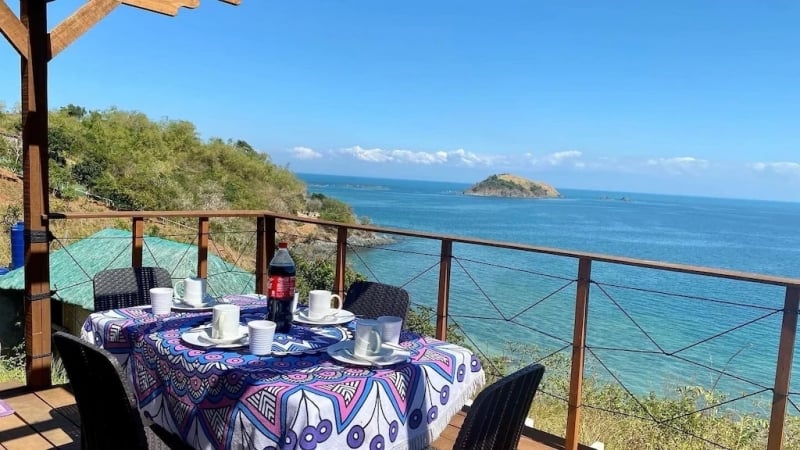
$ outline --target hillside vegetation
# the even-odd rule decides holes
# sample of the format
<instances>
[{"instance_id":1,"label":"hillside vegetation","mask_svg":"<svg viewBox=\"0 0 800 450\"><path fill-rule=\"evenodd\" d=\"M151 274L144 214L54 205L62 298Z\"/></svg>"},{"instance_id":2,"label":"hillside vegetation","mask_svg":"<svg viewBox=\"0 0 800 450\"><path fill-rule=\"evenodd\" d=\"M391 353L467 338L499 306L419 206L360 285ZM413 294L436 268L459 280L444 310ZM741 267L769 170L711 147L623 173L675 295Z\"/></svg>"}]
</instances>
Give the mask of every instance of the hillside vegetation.
<instances>
[{"instance_id":1,"label":"hillside vegetation","mask_svg":"<svg viewBox=\"0 0 800 450\"><path fill-rule=\"evenodd\" d=\"M266 208L282 212L298 212L305 207L305 185L287 169L273 164L266 154L257 152L246 141L224 141L218 137L202 142L194 125L187 121L164 120L156 123L140 113L114 109L88 112L79 107L69 106L50 113L50 185L63 197L77 197L83 190L111 200L117 210L244 209ZM4 113L0 123L9 132L18 128L19 115ZM6 148L3 153L5 165L15 170L13 154Z\"/></svg>"},{"instance_id":2,"label":"hillside vegetation","mask_svg":"<svg viewBox=\"0 0 800 450\"><path fill-rule=\"evenodd\" d=\"M49 145L49 168L52 211L151 210L197 210L264 209L276 212L306 215L346 223L357 223L356 217L350 205L318 193L309 194L304 183L287 168L274 164L266 153L259 152L244 140L201 139L195 126L190 122L178 120L153 121L142 113L115 109L93 112L72 104L50 112ZM21 183L15 176L21 174L20 115L18 111L7 111L0 102L0 169L5 169L0 175L0 213L3 217L4 233L15 220L21 220L22 206ZM293 224L282 222L283 230L291 236L326 238L331 231L309 226L286 229ZM68 230L72 238L87 236L106 226L127 226L113 221L97 221ZM214 221L212 231L224 233L249 228L241 222L231 219ZM8 260L8 239L0 239L0 265ZM147 229L148 234L174 234L167 224ZM68 222L54 221L52 227L79 226ZM196 227L196 220L186 220L186 225ZM55 230L57 236L67 230Z\"/></svg>"},{"instance_id":3,"label":"hillside vegetation","mask_svg":"<svg viewBox=\"0 0 800 450\"><path fill-rule=\"evenodd\" d=\"M308 198L305 184L286 168L273 164L266 153L258 152L244 140L213 138L203 141L193 123L179 120L152 121L142 113L111 109L103 111L87 111L81 107L70 105L50 113L49 147L50 165L50 187L59 198L73 199L88 193L98 198L107 199L117 210L250 209L267 209L277 212L293 213L308 212L324 218L328 215L345 222L355 222L355 217L350 207L334 199L327 199L319 194L313 199ZM20 113L5 111L0 104L0 165L16 172L21 173L21 160L15 136L19 135Z\"/></svg>"}]
</instances>

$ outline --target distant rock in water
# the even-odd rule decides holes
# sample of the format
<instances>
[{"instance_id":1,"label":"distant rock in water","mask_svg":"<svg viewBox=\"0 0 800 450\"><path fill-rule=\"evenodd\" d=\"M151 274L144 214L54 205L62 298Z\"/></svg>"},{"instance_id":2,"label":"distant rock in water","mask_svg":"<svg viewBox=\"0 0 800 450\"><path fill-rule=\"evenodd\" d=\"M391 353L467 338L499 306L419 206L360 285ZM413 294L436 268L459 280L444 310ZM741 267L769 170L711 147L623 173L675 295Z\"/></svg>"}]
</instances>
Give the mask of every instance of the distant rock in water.
<instances>
[{"instance_id":1,"label":"distant rock in water","mask_svg":"<svg viewBox=\"0 0 800 450\"><path fill-rule=\"evenodd\" d=\"M510 174L495 174L476 184L465 190L463 194L478 196L507 197L534 198L555 198L562 196L555 188L548 184L540 182L536 182L517 176Z\"/></svg>"}]
</instances>

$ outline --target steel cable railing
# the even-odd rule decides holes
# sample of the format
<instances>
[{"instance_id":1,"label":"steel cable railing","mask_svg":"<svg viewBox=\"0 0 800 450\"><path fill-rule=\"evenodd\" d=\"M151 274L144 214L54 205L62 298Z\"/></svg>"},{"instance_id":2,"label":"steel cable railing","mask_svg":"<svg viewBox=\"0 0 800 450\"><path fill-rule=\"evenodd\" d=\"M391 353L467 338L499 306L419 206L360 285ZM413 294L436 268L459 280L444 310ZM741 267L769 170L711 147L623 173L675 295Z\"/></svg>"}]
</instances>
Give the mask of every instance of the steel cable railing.
<instances>
[{"instance_id":1,"label":"steel cable railing","mask_svg":"<svg viewBox=\"0 0 800 450\"><path fill-rule=\"evenodd\" d=\"M215 254L230 253L217 242L230 237L239 244L233 256L227 255L234 267L252 262L256 279L265 273L266 257L275 246L275 238L305 240L330 249L316 253L326 260L336 259L336 275L331 289L342 291L344 277L338 264L349 259L351 265L377 281L390 282L419 293L413 304L417 309L430 308L424 320L435 320L437 337L445 338L449 325L488 364L487 372L501 376L509 362L519 364L529 357L539 361L562 358L557 364L569 379L569 387L545 382L542 387L546 398L556 399L567 406L566 447L575 448L580 431L580 417L575 413L584 409L648 421L658 427L665 427L711 446L726 447L683 427L680 422L685 418L717 413L739 401L773 393L768 449L777 449L782 441L787 405L796 413L800 412L795 397L798 393L787 388L790 375L800 280L571 251L362 225L351 225L258 211L190 211L162 213L172 218L180 216L220 220L235 217L254 218L268 225L255 231L212 231L200 239L202 233L161 235L207 247L198 251L198 275L211 276L201 272L201 257L210 245ZM749 385L754 391L697 405L694 409L667 416L648 410L638 391L619 376L608 355L615 353L665 358L708 372L719 379L729 379ZM781 287L787 291L783 307L773 307L759 302L747 302L690 293L693 283L682 283L677 293L658 287L644 287L616 281L601 281L590 274L592 261L605 264L643 269L655 273L682 273L692 276ZM753 317L743 317L730 324L731 317L715 325L710 334L670 347L648 329L640 310L655 295L678 300L761 311ZM781 335L778 353L763 355L775 362L775 385L729 370L727 366L744 348L735 353L721 369L696 358L698 348L716 348L722 340L753 327ZM636 404L640 414L581 400L585 360L602 369L606 380L611 380ZM536 354L512 354L513 358L497 356L475 332L475 323L495 323L504 336L520 333L520 340L532 336L555 345ZM589 305L603 308L602 312L616 311L619 317L613 326L625 327L625 333L636 332L652 349L634 347L629 334L619 335L627 345L609 345L607 336L595 343L587 339L586 332L608 325L607 316L586 320ZM443 245L440 252L426 250L428 245L394 245L376 248L350 242L347 236L352 231L382 233ZM540 255L533 264L496 263L497 259L476 257L474 252L452 254L452 243L462 243L482 249ZM306 223L338 231L337 239L320 235L311 237L276 228L277 221ZM88 219L107 217L128 217L135 221L159 216L160 212L137 212L124 214L69 213L53 218ZM532 295L517 296L517 302L509 301L506 294L493 291L498 280L516 286L518 291L531 290ZM405 261L404 271L372 265L382 254ZM129 250L146 252L151 259L156 256L145 240L134 236ZM582 262L578 277L563 274L561 270L577 261ZM635 305L623 301L616 290L637 293ZM192 256L188 245L179 258L183 264ZM561 355L572 348L572 368ZM604 302L589 296L590 286ZM247 257L256 242L255 258ZM576 297L570 299L570 290L574 284ZM277 230L273 236L258 230ZM774 324L777 317L783 317L783 325ZM113 257L116 263L127 249ZM562 315L552 321L554 311ZM434 297L439 299L435 306L430 302ZM581 311L582 300L587 309Z\"/></svg>"}]
</instances>

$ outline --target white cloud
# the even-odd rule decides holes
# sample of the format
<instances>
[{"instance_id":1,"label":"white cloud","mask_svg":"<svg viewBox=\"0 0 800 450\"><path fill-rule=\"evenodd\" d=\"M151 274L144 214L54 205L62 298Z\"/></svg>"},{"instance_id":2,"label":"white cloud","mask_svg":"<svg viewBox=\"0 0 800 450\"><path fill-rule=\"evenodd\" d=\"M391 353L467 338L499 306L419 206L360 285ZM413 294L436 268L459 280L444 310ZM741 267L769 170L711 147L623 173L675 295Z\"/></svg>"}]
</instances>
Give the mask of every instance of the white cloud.
<instances>
[{"instance_id":1,"label":"white cloud","mask_svg":"<svg viewBox=\"0 0 800 450\"><path fill-rule=\"evenodd\" d=\"M759 172L770 172L781 175L800 175L800 163L794 162L759 162L751 164L751 168Z\"/></svg>"},{"instance_id":2,"label":"white cloud","mask_svg":"<svg viewBox=\"0 0 800 450\"><path fill-rule=\"evenodd\" d=\"M651 158L646 161L646 165L650 167L654 167L662 169L672 174L680 174L692 172L703 169L707 169L710 165L709 161L689 156L684 156L680 157L660 158Z\"/></svg>"},{"instance_id":3,"label":"white cloud","mask_svg":"<svg viewBox=\"0 0 800 450\"><path fill-rule=\"evenodd\" d=\"M542 156L536 156L530 153L526 153L525 156L529 160L532 165L537 166L543 165L546 166L561 166L570 163L575 167L581 168L585 167L585 163L578 161L583 155L582 151L570 150L566 151L556 152Z\"/></svg>"},{"instance_id":4,"label":"white cloud","mask_svg":"<svg viewBox=\"0 0 800 450\"><path fill-rule=\"evenodd\" d=\"M302 160L318 159L322 158L322 154L310 148L301 146L297 146L292 149L292 152L295 158Z\"/></svg>"},{"instance_id":5,"label":"white cloud","mask_svg":"<svg viewBox=\"0 0 800 450\"><path fill-rule=\"evenodd\" d=\"M565 151L553 153L545 157L545 161L552 165L559 165L566 161L582 157L582 152L572 150L574 151Z\"/></svg>"},{"instance_id":6,"label":"white cloud","mask_svg":"<svg viewBox=\"0 0 800 450\"><path fill-rule=\"evenodd\" d=\"M395 163L407 163L425 165L452 164L473 167L477 165L491 165L494 157L481 156L461 149L450 151L441 151L429 152L405 150L401 149L390 150L378 148L366 149L358 146L342 149L340 153L352 156L361 161L376 163L392 162Z\"/></svg>"}]
</instances>

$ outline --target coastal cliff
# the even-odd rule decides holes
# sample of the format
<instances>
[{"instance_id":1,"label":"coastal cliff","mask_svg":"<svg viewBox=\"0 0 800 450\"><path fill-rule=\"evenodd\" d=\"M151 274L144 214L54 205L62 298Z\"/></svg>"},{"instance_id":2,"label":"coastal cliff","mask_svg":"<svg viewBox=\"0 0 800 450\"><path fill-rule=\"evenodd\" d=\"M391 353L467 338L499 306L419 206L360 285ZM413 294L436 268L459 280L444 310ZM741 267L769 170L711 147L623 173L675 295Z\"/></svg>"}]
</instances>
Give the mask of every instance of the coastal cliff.
<instances>
[{"instance_id":1,"label":"coastal cliff","mask_svg":"<svg viewBox=\"0 0 800 450\"><path fill-rule=\"evenodd\" d=\"M532 198L556 198L562 195L552 186L548 184L540 182L536 182L517 176L510 174L495 174L476 184L465 190L463 194L478 196L509 197Z\"/></svg>"}]
</instances>

